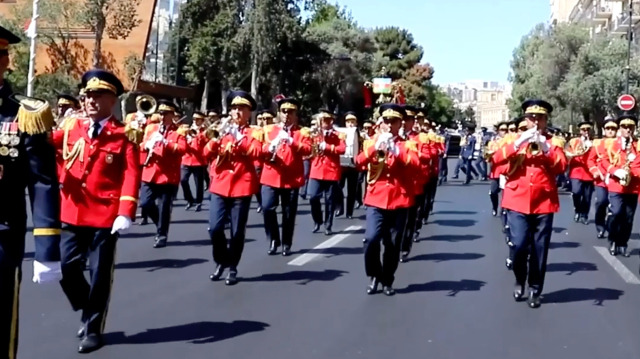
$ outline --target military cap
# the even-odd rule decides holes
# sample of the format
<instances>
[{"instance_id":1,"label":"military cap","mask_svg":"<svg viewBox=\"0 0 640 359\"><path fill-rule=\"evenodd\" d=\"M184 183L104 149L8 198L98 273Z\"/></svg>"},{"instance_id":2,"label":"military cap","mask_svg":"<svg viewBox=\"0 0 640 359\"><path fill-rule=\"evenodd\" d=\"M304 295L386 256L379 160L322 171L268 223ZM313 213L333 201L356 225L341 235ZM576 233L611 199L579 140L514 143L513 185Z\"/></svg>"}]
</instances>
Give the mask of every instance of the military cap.
<instances>
[{"instance_id":1,"label":"military cap","mask_svg":"<svg viewBox=\"0 0 640 359\"><path fill-rule=\"evenodd\" d=\"M581 130L586 129L591 129L593 127L591 122L585 121L583 121L578 124L578 128Z\"/></svg>"},{"instance_id":2,"label":"military cap","mask_svg":"<svg viewBox=\"0 0 640 359\"><path fill-rule=\"evenodd\" d=\"M210 109L209 111L208 109L207 115L210 116L219 116L219 111L218 111L214 109Z\"/></svg>"},{"instance_id":3,"label":"military cap","mask_svg":"<svg viewBox=\"0 0 640 359\"><path fill-rule=\"evenodd\" d=\"M194 111L193 116L191 116L195 119L205 119L206 117L203 112L198 111Z\"/></svg>"},{"instance_id":4,"label":"military cap","mask_svg":"<svg viewBox=\"0 0 640 359\"><path fill-rule=\"evenodd\" d=\"M379 109L380 115L384 118L391 118L401 120L403 120L406 115L405 109L400 105L393 103L389 103L385 104L382 104Z\"/></svg>"},{"instance_id":5,"label":"military cap","mask_svg":"<svg viewBox=\"0 0 640 359\"><path fill-rule=\"evenodd\" d=\"M406 115L406 117L415 117L418 111L416 107L412 105L403 105Z\"/></svg>"},{"instance_id":6,"label":"military cap","mask_svg":"<svg viewBox=\"0 0 640 359\"><path fill-rule=\"evenodd\" d=\"M521 107L523 112L525 115L532 114L539 114L550 115L553 110L553 106L544 100L534 99L524 101Z\"/></svg>"},{"instance_id":7,"label":"military cap","mask_svg":"<svg viewBox=\"0 0 640 359\"><path fill-rule=\"evenodd\" d=\"M523 119L517 123L517 128L519 129L525 127L525 129L528 125L528 123L526 119Z\"/></svg>"},{"instance_id":8,"label":"military cap","mask_svg":"<svg viewBox=\"0 0 640 359\"><path fill-rule=\"evenodd\" d=\"M424 108L417 108L416 111L416 117L418 117L422 118L426 117L427 113L426 109Z\"/></svg>"},{"instance_id":9,"label":"military cap","mask_svg":"<svg viewBox=\"0 0 640 359\"><path fill-rule=\"evenodd\" d=\"M299 110L300 106L300 102L297 100L293 98L284 98L280 100L279 100L277 104L279 109L286 109Z\"/></svg>"},{"instance_id":10,"label":"military cap","mask_svg":"<svg viewBox=\"0 0 640 359\"><path fill-rule=\"evenodd\" d=\"M616 119L612 117L608 117L604 119L603 126L605 128L609 127L613 127L618 128L618 124L617 119Z\"/></svg>"},{"instance_id":11,"label":"military cap","mask_svg":"<svg viewBox=\"0 0 640 359\"><path fill-rule=\"evenodd\" d=\"M231 91L227 97L227 104L229 107L234 106L245 106L249 107L251 111L255 110L257 106L255 99L247 92L238 90L236 91Z\"/></svg>"},{"instance_id":12,"label":"military cap","mask_svg":"<svg viewBox=\"0 0 640 359\"><path fill-rule=\"evenodd\" d=\"M635 115L628 113L624 113L618 117L617 121L620 127L621 126L636 126L638 121L638 119Z\"/></svg>"},{"instance_id":13,"label":"military cap","mask_svg":"<svg viewBox=\"0 0 640 359\"><path fill-rule=\"evenodd\" d=\"M357 117L355 113L356 112L350 111L348 112L346 112L344 117L345 121L356 121L357 123Z\"/></svg>"},{"instance_id":14,"label":"military cap","mask_svg":"<svg viewBox=\"0 0 640 359\"><path fill-rule=\"evenodd\" d=\"M470 130L475 130L476 128L476 124L472 123L467 123L466 125L465 123L465 128L466 128Z\"/></svg>"},{"instance_id":15,"label":"military cap","mask_svg":"<svg viewBox=\"0 0 640 359\"><path fill-rule=\"evenodd\" d=\"M330 118L334 119L335 117L335 115L329 110L325 108L322 108L318 110L318 114L320 118L324 119L326 118Z\"/></svg>"},{"instance_id":16,"label":"military cap","mask_svg":"<svg viewBox=\"0 0 640 359\"><path fill-rule=\"evenodd\" d=\"M269 110L263 109L258 112L258 116L269 117L271 117L272 118L276 116Z\"/></svg>"},{"instance_id":17,"label":"military cap","mask_svg":"<svg viewBox=\"0 0 640 359\"><path fill-rule=\"evenodd\" d=\"M74 97L74 96L67 94L62 94L58 95L57 105L67 105L71 106L76 107L76 108L80 106L79 100Z\"/></svg>"},{"instance_id":18,"label":"military cap","mask_svg":"<svg viewBox=\"0 0 640 359\"><path fill-rule=\"evenodd\" d=\"M497 124L496 127L499 130L508 130L509 124L509 122L501 122Z\"/></svg>"},{"instance_id":19,"label":"military cap","mask_svg":"<svg viewBox=\"0 0 640 359\"><path fill-rule=\"evenodd\" d=\"M82 77L82 86L86 92L104 91L112 93L117 96L120 96L124 91L123 83L112 73L102 69L93 69L86 72Z\"/></svg>"},{"instance_id":20,"label":"military cap","mask_svg":"<svg viewBox=\"0 0 640 359\"><path fill-rule=\"evenodd\" d=\"M9 45L14 44L21 42L20 38L14 34L12 32L1 26L0 27L0 50L4 50L5 51L9 49Z\"/></svg>"},{"instance_id":21,"label":"military cap","mask_svg":"<svg viewBox=\"0 0 640 359\"><path fill-rule=\"evenodd\" d=\"M172 101L162 99L158 101L157 113L161 113L166 112L171 112L175 113L177 111L177 107Z\"/></svg>"},{"instance_id":22,"label":"military cap","mask_svg":"<svg viewBox=\"0 0 640 359\"><path fill-rule=\"evenodd\" d=\"M374 124L375 123L371 120L365 120L363 124L363 127L372 127Z\"/></svg>"}]
</instances>

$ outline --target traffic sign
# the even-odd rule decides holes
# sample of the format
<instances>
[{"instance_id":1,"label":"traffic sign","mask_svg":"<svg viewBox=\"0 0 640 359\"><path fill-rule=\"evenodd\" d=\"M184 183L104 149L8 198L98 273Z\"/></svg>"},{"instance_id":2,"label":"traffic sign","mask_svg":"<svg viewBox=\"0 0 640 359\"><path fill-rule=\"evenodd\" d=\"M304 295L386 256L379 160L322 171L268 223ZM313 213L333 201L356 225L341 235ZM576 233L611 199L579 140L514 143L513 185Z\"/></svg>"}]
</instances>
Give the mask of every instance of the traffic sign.
<instances>
[{"instance_id":1,"label":"traffic sign","mask_svg":"<svg viewBox=\"0 0 640 359\"><path fill-rule=\"evenodd\" d=\"M636 103L635 97L629 94L624 94L619 97L617 103L619 108L624 111L628 111L633 109L635 107Z\"/></svg>"}]
</instances>

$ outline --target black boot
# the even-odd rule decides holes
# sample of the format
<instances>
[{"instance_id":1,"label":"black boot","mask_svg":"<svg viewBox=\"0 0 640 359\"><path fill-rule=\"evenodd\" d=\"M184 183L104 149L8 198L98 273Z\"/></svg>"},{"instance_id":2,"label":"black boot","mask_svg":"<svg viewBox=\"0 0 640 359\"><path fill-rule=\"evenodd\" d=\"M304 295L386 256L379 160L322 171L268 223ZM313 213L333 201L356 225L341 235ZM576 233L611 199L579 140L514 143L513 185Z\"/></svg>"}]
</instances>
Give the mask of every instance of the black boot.
<instances>
[{"instance_id":1,"label":"black boot","mask_svg":"<svg viewBox=\"0 0 640 359\"><path fill-rule=\"evenodd\" d=\"M535 291L534 290L530 290L529 296L527 302L527 303L530 308L539 308L541 304L540 295L535 293Z\"/></svg>"},{"instance_id":2,"label":"black boot","mask_svg":"<svg viewBox=\"0 0 640 359\"><path fill-rule=\"evenodd\" d=\"M276 242L275 240L272 240L270 244L270 247L267 254L272 255L276 254L277 250L279 246Z\"/></svg>"},{"instance_id":3,"label":"black boot","mask_svg":"<svg viewBox=\"0 0 640 359\"><path fill-rule=\"evenodd\" d=\"M376 277L372 277L371 280L370 284L367 287L367 294L371 295L376 293L378 288L379 282Z\"/></svg>"},{"instance_id":4,"label":"black boot","mask_svg":"<svg viewBox=\"0 0 640 359\"><path fill-rule=\"evenodd\" d=\"M225 281L225 284L228 285L235 285L237 282L237 269L235 268L230 268L229 272Z\"/></svg>"},{"instance_id":5,"label":"black boot","mask_svg":"<svg viewBox=\"0 0 640 359\"><path fill-rule=\"evenodd\" d=\"M216 267L215 271L209 277L211 281L216 281L220 279L224 271L224 267L218 264Z\"/></svg>"}]
</instances>

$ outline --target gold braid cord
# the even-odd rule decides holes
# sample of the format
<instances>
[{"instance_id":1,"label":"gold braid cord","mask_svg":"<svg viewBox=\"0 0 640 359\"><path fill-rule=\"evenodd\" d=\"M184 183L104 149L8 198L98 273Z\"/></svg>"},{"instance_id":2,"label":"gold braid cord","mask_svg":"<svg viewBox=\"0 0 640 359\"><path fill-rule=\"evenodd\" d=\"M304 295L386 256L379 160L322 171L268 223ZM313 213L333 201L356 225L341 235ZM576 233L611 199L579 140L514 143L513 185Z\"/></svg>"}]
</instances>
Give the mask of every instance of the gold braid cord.
<instances>
[{"instance_id":1,"label":"gold braid cord","mask_svg":"<svg viewBox=\"0 0 640 359\"><path fill-rule=\"evenodd\" d=\"M76 142L71 150L69 150L68 145L68 138L70 130L72 129L77 122L77 120L71 122L64 128L63 147L63 160L67 162L65 169L69 170L77 158L82 163L84 159L83 158L84 150L85 146L85 142L84 138L81 138Z\"/></svg>"}]
</instances>

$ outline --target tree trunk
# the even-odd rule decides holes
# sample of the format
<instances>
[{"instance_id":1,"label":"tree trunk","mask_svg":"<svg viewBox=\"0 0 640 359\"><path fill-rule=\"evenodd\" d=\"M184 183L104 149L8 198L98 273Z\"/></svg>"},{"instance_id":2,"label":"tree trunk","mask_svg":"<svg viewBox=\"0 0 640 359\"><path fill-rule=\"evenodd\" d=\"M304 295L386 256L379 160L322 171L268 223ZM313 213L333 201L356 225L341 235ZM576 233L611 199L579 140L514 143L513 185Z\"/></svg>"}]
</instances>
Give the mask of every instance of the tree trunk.
<instances>
[{"instance_id":1,"label":"tree trunk","mask_svg":"<svg viewBox=\"0 0 640 359\"><path fill-rule=\"evenodd\" d=\"M93 56L93 67L98 69L101 65L101 45L106 24L106 19L102 18L97 21L96 27Z\"/></svg>"},{"instance_id":2,"label":"tree trunk","mask_svg":"<svg viewBox=\"0 0 640 359\"><path fill-rule=\"evenodd\" d=\"M227 96L227 89L226 91L227 84L226 84L223 82L221 82L220 87L221 105L222 111L220 115L223 113L227 113L228 111L226 98Z\"/></svg>"},{"instance_id":3,"label":"tree trunk","mask_svg":"<svg viewBox=\"0 0 640 359\"><path fill-rule=\"evenodd\" d=\"M206 76L205 79L204 87L202 96L201 101L201 110L202 112L206 112L207 110L209 93L210 89L210 83L209 76Z\"/></svg>"},{"instance_id":4,"label":"tree trunk","mask_svg":"<svg viewBox=\"0 0 640 359\"><path fill-rule=\"evenodd\" d=\"M257 100L257 92L259 84L258 85L259 67L257 56L254 56L252 63L251 85L251 95L253 98Z\"/></svg>"}]
</instances>

